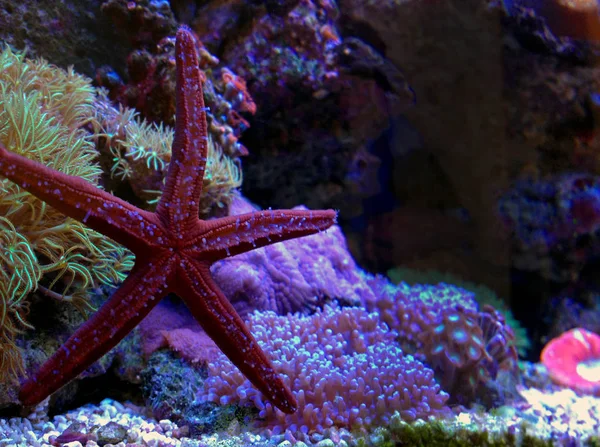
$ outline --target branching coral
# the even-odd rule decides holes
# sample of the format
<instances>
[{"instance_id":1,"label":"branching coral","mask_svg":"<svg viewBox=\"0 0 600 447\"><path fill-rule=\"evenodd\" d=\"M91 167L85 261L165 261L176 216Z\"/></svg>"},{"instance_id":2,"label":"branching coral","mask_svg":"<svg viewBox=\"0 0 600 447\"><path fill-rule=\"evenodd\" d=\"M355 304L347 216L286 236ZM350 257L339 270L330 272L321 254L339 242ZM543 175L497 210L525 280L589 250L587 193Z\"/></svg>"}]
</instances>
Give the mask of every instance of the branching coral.
<instances>
[{"instance_id":1,"label":"branching coral","mask_svg":"<svg viewBox=\"0 0 600 447\"><path fill-rule=\"evenodd\" d=\"M123 273L132 267L132 257L128 252L78 222L68 218L5 179L0 181L0 282L0 300L2 323L0 327L0 378L15 378L22 369L22 359L14 342L15 334L26 327L27 295L37 289L51 297L72 303L81 310L88 306L85 296L85 289L94 284L103 283L110 284L120 280ZM13 151L72 175L97 183L101 171L94 161L96 154L84 126L93 116L94 91L88 79L74 73L72 69L64 71L41 60L30 61L6 48L0 55L0 141Z\"/></svg>"}]
</instances>

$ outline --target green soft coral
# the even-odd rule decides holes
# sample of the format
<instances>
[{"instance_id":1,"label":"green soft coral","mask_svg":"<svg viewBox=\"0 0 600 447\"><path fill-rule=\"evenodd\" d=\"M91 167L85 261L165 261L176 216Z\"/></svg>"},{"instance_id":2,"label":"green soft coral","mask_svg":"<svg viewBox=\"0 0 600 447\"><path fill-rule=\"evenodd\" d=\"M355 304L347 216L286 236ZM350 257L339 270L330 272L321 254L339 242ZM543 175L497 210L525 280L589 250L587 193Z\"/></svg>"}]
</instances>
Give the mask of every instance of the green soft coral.
<instances>
[{"instance_id":1,"label":"green soft coral","mask_svg":"<svg viewBox=\"0 0 600 447\"><path fill-rule=\"evenodd\" d=\"M0 380L16 380L23 371L21 354L15 342L16 334L31 326L27 323L28 302L27 296L36 289L53 298L72 303L82 311L89 306L85 291L91 286L102 283L111 284L122 280L122 275L132 267L133 259L131 254L111 241L74 220L66 217L6 179L1 179L0 187ZM28 60L7 48L0 53L0 141L10 150L69 174L79 176L98 185L101 171L96 161L97 153L84 127L94 116L95 92L88 79L75 73L72 69L62 70L42 60Z\"/></svg>"},{"instance_id":2,"label":"green soft coral","mask_svg":"<svg viewBox=\"0 0 600 447\"><path fill-rule=\"evenodd\" d=\"M126 108L115 109L108 100L105 91L94 89L89 79L76 73L71 69L63 70L42 60L30 60L6 47L0 54L0 141L10 150L74 176L78 176L98 185L103 174L104 181L114 179L108 186L117 190L127 182L139 198L146 201L150 209L160 197L165 173L171 156L172 129L141 120L134 110ZM87 296L89 288L101 284L112 285L122 282L133 265L134 257L130 252L75 220L66 217L6 179L1 179L0 188L0 381L16 381L23 370L23 360L15 339L19 333L32 326L26 321L29 308L28 295L37 290L49 297L71 303L82 312L91 307ZM209 139L209 149L201 211L204 215L212 209L226 206L241 183L241 172L237 160L225 155L222 148ZM99 154L108 159L108 163L100 164Z\"/></svg>"},{"instance_id":3,"label":"green soft coral","mask_svg":"<svg viewBox=\"0 0 600 447\"><path fill-rule=\"evenodd\" d=\"M116 109L110 105L105 92L101 89L96 105L96 114L91 124L94 130L94 136L100 151L107 161L105 168L110 174L110 180L114 188L120 187L123 183L127 183L136 197L146 203L138 205L151 211L160 200L165 177L171 158L171 150L174 134L173 128L160 124L150 123L140 118L136 111L126 108ZM228 156L210 132L209 134L206 173L203 184L203 193L200 199L200 214L206 216L216 209L228 206L234 196L233 192L241 186L242 180L241 170L237 159Z\"/></svg>"},{"instance_id":4,"label":"green soft coral","mask_svg":"<svg viewBox=\"0 0 600 447\"><path fill-rule=\"evenodd\" d=\"M473 293L475 299L480 306L485 305L490 305L496 309L504 318L506 322L513 330L515 334L515 346L520 356L524 357L530 347L530 342L527 336L527 332L515 318L510 310L502 300L498 297L494 291L483 285L473 283L462 279L449 273L444 273L433 270L422 271L418 270L397 267L388 271L387 275L393 283L397 283L404 282L410 285L419 284L432 284L445 283L454 285L460 287Z\"/></svg>"}]
</instances>

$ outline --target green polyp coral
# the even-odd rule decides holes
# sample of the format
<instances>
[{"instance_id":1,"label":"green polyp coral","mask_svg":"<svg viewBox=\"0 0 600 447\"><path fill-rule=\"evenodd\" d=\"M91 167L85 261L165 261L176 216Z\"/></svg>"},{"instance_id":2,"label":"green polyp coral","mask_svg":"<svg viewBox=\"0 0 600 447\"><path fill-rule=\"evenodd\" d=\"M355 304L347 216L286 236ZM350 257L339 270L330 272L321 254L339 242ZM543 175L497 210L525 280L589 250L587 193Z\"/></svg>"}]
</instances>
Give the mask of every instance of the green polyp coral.
<instances>
[{"instance_id":1,"label":"green polyp coral","mask_svg":"<svg viewBox=\"0 0 600 447\"><path fill-rule=\"evenodd\" d=\"M494 291L483 285L470 282L449 273L443 273L432 270L423 271L397 267L388 271L387 275L392 282L397 283L404 282L410 285L421 284L433 284L444 283L451 284L469 291L473 293L475 299L479 306L490 305L496 309L504 318L506 322L512 329L515 335L515 346L520 356L525 357L528 350L531 344L526 331L514 317L511 311L503 301L499 299Z\"/></svg>"},{"instance_id":2,"label":"green polyp coral","mask_svg":"<svg viewBox=\"0 0 600 447\"><path fill-rule=\"evenodd\" d=\"M134 115L132 121L124 126L124 138L115 140L118 144L110 147L113 162L110 170L111 176L130 181L132 185L144 183L144 177L153 171L161 172L165 170L167 164L170 160L173 133L162 125L152 124L140 119Z\"/></svg>"},{"instance_id":3,"label":"green polyp coral","mask_svg":"<svg viewBox=\"0 0 600 447\"><path fill-rule=\"evenodd\" d=\"M51 298L71 303L81 311L90 308L85 291L93 285L119 283L133 264L133 256L122 247L74 220L70 219L3 177L0 181L0 380L16 380L24 368L21 354L15 342L16 334L32 326L27 323L28 295L36 290ZM29 60L7 48L0 53L0 141L8 149L68 174L81 177L98 185L101 171L96 161L97 153L88 133L83 127L94 117L95 92L88 79L75 73L72 69L62 70L42 60Z\"/></svg>"},{"instance_id":4,"label":"green polyp coral","mask_svg":"<svg viewBox=\"0 0 600 447\"><path fill-rule=\"evenodd\" d=\"M151 209L157 204L161 196L165 177L171 158L171 149L174 133L172 128L140 119L131 109L112 110L104 104L99 104L99 112L94 120L95 134L96 138L103 137L108 141L101 150L109 154L110 162L108 168L111 178L128 183L136 196L146 202L146 208ZM223 208L229 204L233 196L233 191L240 187L242 181L241 170L236 160L224 154L223 149L217 145L209 133L207 161L202 195L200 199L200 214L207 215L214 207ZM128 118L123 120L122 115Z\"/></svg>"},{"instance_id":5,"label":"green polyp coral","mask_svg":"<svg viewBox=\"0 0 600 447\"><path fill-rule=\"evenodd\" d=\"M152 208L159 198L170 159L173 129L141 120L135 111L127 108L115 109L108 100L105 91L93 89L90 80L69 69L63 70L42 60L27 60L23 55L6 48L0 54L0 142L8 149L70 175L77 176L97 185L114 178L116 189L127 182L139 198L147 202L147 208ZM89 289L101 284L114 285L122 282L133 266L134 258L130 252L79 222L67 217L6 179L0 177L0 381L17 381L24 370L22 355L16 343L17 335L32 326L28 322L29 294L36 291L51 299L69 303L83 313L92 308L88 296ZM241 171L236 160L224 154L222 149L209 138L209 148L201 207L202 214L226 206L241 183ZM108 164L101 163L102 157L108 157Z\"/></svg>"},{"instance_id":6,"label":"green polyp coral","mask_svg":"<svg viewBox=\"0 0 600 447\"><path fill-rule=\"evenodd\" d=\"M7 374L15 378L21 369L21 365L18 348L15 343L14 336L25 328L32 328L26 321L28 306L25 300L29 285L35 283L40 277L38 265L34 262L35 256L26 238L16 230L8 219L0 217L0 275L0 380Z\"/></svg>"},{"instance_id":7,"label":"green polyp coral","mask_svg":"<svg viewBox=\"0 0 600 447\"><path fill-rule=\"evenodd\" d=\"M241 170L234 160L224 155L222 151L215 146L213 138L209 135L208 140L208 150L206 166L206 174L204 178L203 191L200 201L200 214L205 215L209 214L213 207L223 208L229 205L233 197L232 192L241 186L242 181ZM144 190L144 193L154 196L148 200L149 204L153 205L157 204L162 194L162 189Z\"/></svg>"}]
</instances>

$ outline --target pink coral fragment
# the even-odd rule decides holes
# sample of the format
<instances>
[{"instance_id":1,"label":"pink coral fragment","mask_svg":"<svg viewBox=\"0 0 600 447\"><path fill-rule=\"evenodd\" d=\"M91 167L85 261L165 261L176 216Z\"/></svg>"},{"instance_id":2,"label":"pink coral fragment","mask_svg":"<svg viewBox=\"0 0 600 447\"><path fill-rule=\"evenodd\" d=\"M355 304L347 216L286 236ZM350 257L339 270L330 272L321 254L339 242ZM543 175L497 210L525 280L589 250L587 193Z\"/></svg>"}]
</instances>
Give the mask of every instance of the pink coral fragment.
<instances>
[{"instance_id":1,"label":"pink coral fragment","mask_svg":"<svg viewBox=\"0 0 600 447\"><path fill-rule=\"evenodd\" d=\"M551 377L557 383L577 391L600 395L600 335L594 333L581 328L575 328L550 341L544 348L541 354L541 361L548 370Z\"/></svg>"}]
</instances>

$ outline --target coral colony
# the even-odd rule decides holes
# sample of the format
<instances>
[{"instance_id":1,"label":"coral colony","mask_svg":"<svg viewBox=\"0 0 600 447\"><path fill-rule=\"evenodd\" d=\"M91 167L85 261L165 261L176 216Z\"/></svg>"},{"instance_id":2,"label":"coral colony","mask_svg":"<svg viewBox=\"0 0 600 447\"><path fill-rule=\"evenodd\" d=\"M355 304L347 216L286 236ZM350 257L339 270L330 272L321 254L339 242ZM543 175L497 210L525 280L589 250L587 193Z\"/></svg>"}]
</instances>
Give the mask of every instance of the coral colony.
<instances>
[{"instance_id":1,"label":"coral colony","mask_svg":"<svg viewBox=\"0 0 600 447\"><path fill-rule=\"evenodd\" d=\"M209 267L216 260L277 242L314 233L325 229L335 222L335 211L263 211L208 221L198 220L198 198L201 192L208 146L201 81L193 36L185 27L177 33L177 124L165 190L158 204L156 213L148 213L101 190L80 178L66 175L0 147L0 173L61 211L127 247L136 255L136 264L128 277L112 296L22 387L19 396L23 404L33 406L70 381L113 347L139 323L166 293L175 292L185 301L191 312L217 344L257 387L277 406L285 412L293 412L296 408L295 400L240 318L209 275Z\"/></svg>"},{"instance_id":2,"label":"coral colony","mask_svg":"<svg viewBox=\"0 0 600 447\"><path fill-rule=\"evenodd\" d=\"M600 446L600 138L598 133L600 78L600 18L597 1L477 0L404 1L300 0L282 2L105 0L90 13L88 2L39 2L40 15L50 20L41 27L14 4L0 10L0 105L0 447L152 446L221 447L561 446ZM73 24L96 13L117 28L101 36ZM33 59L20 52L24 39L42 59ZM77 49L77 61L63 57L65 42ZM115 47L113 31L128 43ZM491 152L476 141L490 142Z\"/></svg>"}]
</instances>

